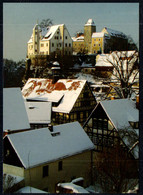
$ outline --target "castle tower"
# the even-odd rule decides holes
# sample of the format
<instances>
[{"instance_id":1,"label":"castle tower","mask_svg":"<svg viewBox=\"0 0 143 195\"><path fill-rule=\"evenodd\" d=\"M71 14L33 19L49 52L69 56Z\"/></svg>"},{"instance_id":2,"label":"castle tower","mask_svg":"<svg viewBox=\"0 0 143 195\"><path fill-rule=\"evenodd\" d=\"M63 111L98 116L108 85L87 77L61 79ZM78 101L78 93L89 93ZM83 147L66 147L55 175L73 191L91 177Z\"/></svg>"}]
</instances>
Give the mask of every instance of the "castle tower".
<instances>
[{"instance_id":1,"label":"castle tower","mask_svg":"<svg viewBox=\"0 0 143 195\"><path fill-rule=\"evenodd\" d=\"M39 54L39 50L40 38L40 31L39 26L40 25L36 24L33 29L33 53L36 54L34 55Z\"/></svg>"},{"instance_id":2,"label":"castle tower","mask_svg":"<svg viewBox=\"0 0 143 195\"><path fill-rule=\"evenodd\" d=\"M84 36L85 48L87 49L88 53L91 53L91 49L92 39L92 33L95 32L96 32L96 27L94 21L91 19L90 18L84 26Z\"/></svg>"}]
</instances>

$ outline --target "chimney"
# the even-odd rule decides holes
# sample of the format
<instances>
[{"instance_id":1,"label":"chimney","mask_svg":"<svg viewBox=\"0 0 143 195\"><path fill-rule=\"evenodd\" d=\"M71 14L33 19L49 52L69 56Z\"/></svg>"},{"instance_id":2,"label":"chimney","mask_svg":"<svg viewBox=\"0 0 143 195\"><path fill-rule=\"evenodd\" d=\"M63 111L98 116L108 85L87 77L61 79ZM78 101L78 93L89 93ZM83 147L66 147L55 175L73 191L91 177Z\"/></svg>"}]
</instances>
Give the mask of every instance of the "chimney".
<instances>
[{"instance_id":1,"label":"chimney","mask_svg":"<svg viewBox=\"0 0 143 195\"><path fill-rule=\"evenodd\" d=\"M113 96L111 96L111 100L114 100L116 98Z\"/></svg>"},{"instance_id":2,"label":"chimney","mask_svg":"<svg viewBox=\"0 0 143 195\"><path fill-rule=\"evenodd\" d=\"M49 124L48 127L51 132L53 132L53 125Z\"/></svg>"},{"instance_id":3,"label":"chimney","mask_svg":"<svg viewBox=\"0 0 143 195\"><path fill-rule=\"evenodd\" d=\"M136 108L139 109L139 95L137 95L136 98Z\"/></svg>"}]
</instances>

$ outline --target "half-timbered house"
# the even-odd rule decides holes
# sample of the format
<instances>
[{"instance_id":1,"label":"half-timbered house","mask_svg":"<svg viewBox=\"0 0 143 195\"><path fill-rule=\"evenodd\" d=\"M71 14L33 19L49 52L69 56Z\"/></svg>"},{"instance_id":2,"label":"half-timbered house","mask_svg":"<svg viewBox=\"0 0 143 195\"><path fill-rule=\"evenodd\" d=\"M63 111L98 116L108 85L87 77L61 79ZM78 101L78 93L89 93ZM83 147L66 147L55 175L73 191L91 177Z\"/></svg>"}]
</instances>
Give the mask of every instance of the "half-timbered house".
<instances>
[{"instance_id":1,"label":"half-timbered house","mask_svg":"<svg viewBox=\"0 0 143 195\"><path fill-rule=\"evenodd\" d=\"M52 122L55 124L68 123L66 122L78 121L82 124L86 121L89 116L91 112L94 108L96 104L96 100L91 90L91 89L86 80L68 79L61 79L59 80L55 83L53 83L53 80L47 79L30 78L25 85L22 90L23 97L28 101L43 101L52 102Z\"/></svg>"}]
</instances>

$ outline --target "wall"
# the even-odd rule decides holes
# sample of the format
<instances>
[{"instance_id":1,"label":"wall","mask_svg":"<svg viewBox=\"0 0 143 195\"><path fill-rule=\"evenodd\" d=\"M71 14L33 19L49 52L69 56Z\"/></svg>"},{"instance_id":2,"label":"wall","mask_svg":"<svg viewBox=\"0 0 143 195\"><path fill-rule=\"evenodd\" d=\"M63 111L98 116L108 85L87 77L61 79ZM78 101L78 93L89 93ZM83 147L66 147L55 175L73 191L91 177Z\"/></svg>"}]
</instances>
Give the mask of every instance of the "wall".
<instances>
[{"instance_id":1,"label":"wall","mask_svg":"<svg viewBox=\"0 0 143 195\"><path fill-rule=\"evenodd\" d=\"M3 163L3 173L16 175L17 176L24 177L24 168L22 168L15 166L10 165Z\"/></svg>"},{"instance_id":2,"label":"wall","mask_svg":"<svg viewBox=\"0 0 143 195\"><path fill-rule=\"evenodd\" d=\"M90 173L89 175L90 167L91 153L92 152L88 151L81 154L75 155L71 157L69 157L63 160L63 170L58 171L58 163L60 160L55 162L49 163L30 169L30 172L27 169L25 172L25 179L26 185L31 185L31 186L42 190L46 190L50 192L50 193L54 193L55 191L56 184L60 182L70 182L75 176L75 178L80 177L84 177L84 184L85 186L90 184ZM43 178L43 166L46 166L44 165L49 165L49 176ZM31 180L30 182L30 177L31 175Z\"/></svg>"}]
</instances>

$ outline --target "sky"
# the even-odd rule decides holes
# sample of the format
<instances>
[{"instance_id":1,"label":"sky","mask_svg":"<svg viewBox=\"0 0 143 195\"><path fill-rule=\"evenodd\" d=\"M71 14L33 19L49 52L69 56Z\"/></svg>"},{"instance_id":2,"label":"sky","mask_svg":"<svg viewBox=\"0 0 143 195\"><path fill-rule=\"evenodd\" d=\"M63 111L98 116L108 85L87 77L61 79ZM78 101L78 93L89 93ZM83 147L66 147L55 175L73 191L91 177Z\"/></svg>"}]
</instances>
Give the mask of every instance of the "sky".
<instances>
[{"instance_id":1,"label":"sky","mask_svg":"<svg viewBox=\"0 0 143 195\"><path fill-rule=\"evenodd\" d=\"M96 31L99 32L105 27L120 31L132 37L135 43L139 44L139 3L71 3L66 3L3 3L3 58L11 59L15 61L19 61L26 58L27 48L27 44L32 34L32 30L37 21L40 23L43 19L51 19L54 25L59 24L65 24L72 38L77 31L84 30L84 26L88 19L92 18L96 26Z\"/></svg>"}]
</instances>

